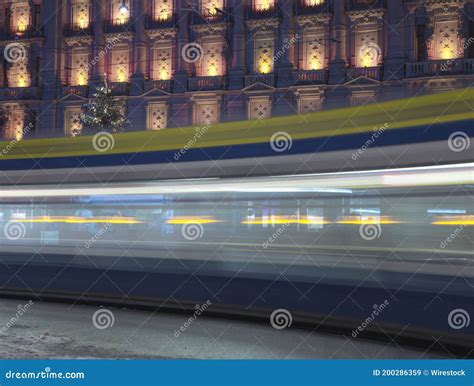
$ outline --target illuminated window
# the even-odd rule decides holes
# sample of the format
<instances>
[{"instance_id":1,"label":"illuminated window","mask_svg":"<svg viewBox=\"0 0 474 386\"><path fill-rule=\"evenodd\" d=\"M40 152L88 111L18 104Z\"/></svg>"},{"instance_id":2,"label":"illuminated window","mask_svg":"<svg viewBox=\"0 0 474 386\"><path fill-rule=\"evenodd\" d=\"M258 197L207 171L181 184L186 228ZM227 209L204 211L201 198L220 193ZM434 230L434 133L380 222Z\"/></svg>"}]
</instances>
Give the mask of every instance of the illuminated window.
<instances>
[{"instance_id":1,"label":"illuminated window","mask_svg":"<svg viewBox=\"0 0 474 386\"><path fill-rule=\"evenodd\" d=\"M459 56L458 52L457 33L458 26L456 21L451 21L449 22L437 22L435 25L435 39L436 59L441 59L445 60L457 58Z\"/></svg>"},{"instance_id":2,"label":"illuminated window","mask_svg":"<svg viewBox=\"0 0 474 386\"><path fill-rule=\"evenodd\" d=\"M74 28L81 29L88 28L89 24L90 5L88 0L74 0L72 6L72 21Z\"/></svg>"},{"instance_id":3,"label":"illuminated window","mask_svg":"<svg viewBox=\"0 0 474 386\"><path fill-rule=\"evenodd\" d=\"M148 130L160 130L166 128L167 124L167 107L166 103L150 103L147 108L148 112L147 125Z\"/></svg>"},{"instance_id":4,"label":"illuminated window","mask_svg":"<svg viewBox=\"0 0 474 386\"><path fill-rule=\"evenodd\" d=\"M273 61L274 41L273 36L269 37L263 36L257 36L255 39L255 69L256 73L263 74L268 74L273 72Z\"/></svg>"},{"instance_id":5,"label":"illuminated window","mask_svg":"<svg viewBox=\"0 0 474 386\"><path fill-rule=\"evenodd\" d=\"M268 11L274 8L275 2L274 0L254 0L253 3L253 9L258 12L263 12Z\"/></svg>"},{"instance_id":6,"label":"illuminated window","mask_svg":"<svg viewBox=\"0 0 474 386\"><path fill-rule=\"evenodd\" d=\"M313 7L318 6L324 4L324 0L305 0L304 3L305 5L309 7Z\"/></svg>"},{"instance_id":7,"label":"illuminated window","mask_svg":"<svg viewBox=\"0 0 474 386\"><path fill-rule=\"evenodd\" d=\"M154 16L154 20L161 20L163 21L171 19L172 14L173 10L173 0L154 0L154 10L153 14Z\"/></svg>"},{"instance_id":8,"label":"illuminated window","mask_svg":"<svg viewBox=\"0 0 474 386\"><path fill-rule=\"evenodd\" d=\"M203 43L203 57L201 61L201 66L202 66L199 76L219 76L223 75L225 71L225 67L224 60L222 53L222 43L220 42L214 43Z\"/></svg>"},{"instance_id":9,"label":"illuminated window","mask_svg":"<svg viewBox=\"0 0 474 386\"><path fill-rule=\"evenodd\" d=\"M64 114L65 130L66 135L75 136L79 134L82 130L82 125L80 121L81 109L80 107L67 107Z\"/></svg>"},{"instance_id":10,"label":"illuminated window","mask_svg":"<svg viewBox=\"0 0 474 386\"><path fill-rule=\"evenodd\" d=\"M210 17L217 16L218 14L218 10L222 10L224 5L223 4L223 0L201 0L201 14L206 17Z\"/></svg>"},{"instance_id":11,"label":"illuminated window","mask_svg":"<svg viewBox=\"0 0 474 386\"><path fill-rule=\"evenodd\" d=\"M317 36L311 35L305 37L304 44L303 54L304 60L304 70L319 70L325 67L325 53L324 39Z\"/></svg>"},{"instance_id":12,"label":"illuminated window","mask_svg":"<svg viewBox=\"0 0 474 386\"><path fill-rule=\"evenodd\" d=\"M12 30L15 32L25 32L30 25L30 7L28 2L19 2L11 5Z\"/></svg>"},{"instance_id":13,"label":"illuminated window","mask_svg":"<svg viewBox=\"0 0 474 386\"><path fill-rule=\"evenodd\" d=\"M120 25L125 24L129 21L130 17L130 11L131 9L130 0L111 0L111 15L112 23L116 25Z\"/></svg>"},{"instance_id":14,"label":"illuminated window","mask_svg":"<svg viewBox=\"0 0 474 386\"><path fill-rule=\"evenodd\" d=\"M379 65L381 60L382 54L381 50L377 42L377 31L372 33L360 34L359 37L359 46L356 57L357 62L356 67L374 67Z\"/></svg>"},{"instance_id":15,"label":"illuminated window","mask_svg":"<svg viewBox=\"0 0 474 386\"><path fill-rule=\"evenodd\" d=\"M161 46L155 48L154 53L153 71L152 75L152 79L157 80L167 80L171 79L172 75L172 46L166 47Z\"/></svg>"},{"instance_id":16,"label":"illuminated window","mask_svg":"<svg viewBox=\"0 0 474 386\"><path fill-rule=\"evenodd\" d=\"M87 52L73 50L71 59L71 70L70 85L87 85L89 77L89 70L88 66L89 62L89 56Z\"/></svg>"},{"instance_id":17,"label":"illuminated window","mask_svg":"<svg viewBox=\"0 0 474 386\"><path fill-rule=\"evenodd\" d=\"M9 87L30 87L30 75L28 69L28 60L29 59L25 58L11 64L7 74L8 78L8 83Z\"/></svg>"},{"instance_id":18,"label":"illuminated window","mask_svg":"<svg viewBox=\"0 0 474 386\"><path fill-rule=\"evenodd\" d=\"M11 119L10 124L10 132L9 137L14 139L18 141L23 139L24 135L25 118L25 114L23 110L16 110L12 111L10 119Z\"/></svg>"},{"instance_id":19,"label":"illuminated window","mask_svg":"<svg viewBox=\"0 0 474 386\"><path fill-rule=\"evenodd\" d=\"M122 49L118 48L113 50L111 57L111 67L110 65L111 73L111 80L114 82L129 82L129 51L127 47Z\"/></svg>"}]
</instances>

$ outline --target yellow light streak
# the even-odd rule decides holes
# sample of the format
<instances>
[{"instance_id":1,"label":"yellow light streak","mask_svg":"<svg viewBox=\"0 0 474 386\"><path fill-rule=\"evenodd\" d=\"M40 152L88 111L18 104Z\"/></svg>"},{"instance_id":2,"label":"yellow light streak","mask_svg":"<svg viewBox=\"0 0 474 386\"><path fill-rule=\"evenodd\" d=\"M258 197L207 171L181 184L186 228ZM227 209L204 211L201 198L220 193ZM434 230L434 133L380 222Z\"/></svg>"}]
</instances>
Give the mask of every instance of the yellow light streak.
<instances>
[{"instance_id":1,"label":"yellow light streak","mask_svg":"<svg viewBox=\"0 0 474 386\"><path fill-rule=\"evenodd\" d=\"M437 217L436 220L431 223L433 225L446 225L467 226L473 226L474 224L474 215L470 215L468 216L453 216Z\"/></svg>"},{"instance_id":2,"label":"yellow light streak","mask_svg":"<svg viewBox=\"0 0 474 386\"><path fill-rule=\"evenodd\" d=\"M339 220L335 223L341 224L356 225L375 225L394 224L398 224L403 222L394 220L390 217L370 217L363 219L358 216L346 216Z\"/></svg>"},{"instance_id":3,"label":"yellow light streak","mask_svg":"<svg viewBox=\"0 0 474 386\"><path fill-rule=\"evenodd\" d=\"M116 216L110 217L96 217L88 218L76 216L42 216L40 217L33 217L29 219L14 219L11 221L26 223L68 223L75 224L98 223L121 224L138 224L143 222L133 217L120 217Z\"/></svg>"},{"instance_id":4,"label":"yellow light streak","mask_svg":"<svg viewBox=\"0 0 474 386\"><path fill-rule=\"evenodd\" d=\"M167 221L168 224L176 225L189 224L191 223L196 224L205 224L222 222L210 216L177 216L169 219Z\"/></svg>"},{"instance_id":5,"label":"yellow light streak","mask_svg":"<svg viewBox=\"0 0 474 386\"><path fill-rule=\"evenodd\" d=\"M242 221L241 224L263 225L266 224L283 225L288 224L286 225L293 224L327 224L331 223L323 218L325 217L309 216L303 216L298 219L294 216L295 217L276 216L270 217L270 216L266 218L258 217L253 219L247 220Z\"/></svg>"}]
</instances>

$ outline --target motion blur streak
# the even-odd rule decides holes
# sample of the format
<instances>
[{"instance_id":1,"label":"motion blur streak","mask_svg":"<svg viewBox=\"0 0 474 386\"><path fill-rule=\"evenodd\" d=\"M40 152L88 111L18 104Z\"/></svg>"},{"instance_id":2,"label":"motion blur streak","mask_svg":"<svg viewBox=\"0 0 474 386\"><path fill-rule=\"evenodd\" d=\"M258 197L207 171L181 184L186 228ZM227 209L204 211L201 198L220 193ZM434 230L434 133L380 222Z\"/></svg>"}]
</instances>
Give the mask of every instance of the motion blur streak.
<instances>
[{"instance_id":1,"label":"motion blur streak","mask_svg":"<svg viewBox=\"0 0 474 386\"><path fill-rule=\"evenodd\" d=\"M89 218L69 216L43 216L41 217L35 217L27 219L21 219L13 218L10 220L23 223L64 223L77 224L98 223L121 224L138 224L143 222L131 217L95 217Z\"/></svg>"},{"instance_id":2,"label":"motion blur streak","mask_svg":"<svg viewBox=\"0 0 474 386\"><path fill-rule=\"evenodd\" d=\"M214 309L240 316L254 313L268 317L272 310L283 308L291 312L295 325L300 315L303 322L345 325L351 331L367 318L367 311L388 299L390 305L370 328L382 327L383 331L428 340L431 346L433 336L441 337L441 343L463 346L473 337L467 329L460 332L451 329L445 318L455 308L470 310L472 306L473 254L474 227L464 226L473 224L474 172L471 164L359 172L269 177L131 182L66 185L59 190L46 185L2 188L0 192L0 263L0 292L23 294L36 290L44 297L69 296L72 300L87 297L96 302L117 301L122 305L146 304L155 307L199 304L210 300Z\"/></svg>"},{"instance_id":3,"label":"motion blur streak","mask_svg":"<svg viewBox=\"0 0 474 386\"><path fill-rule=\"evenodd\" d=\"M198 224L209 224L218 222L222 222L220 221L215 219L215 218L203 216L199 217L200 216L184 216L180 217L174 217L168 220L167 221L168 224L175 225L180 225L193 223Z\"/></svg>"}]
</instances>

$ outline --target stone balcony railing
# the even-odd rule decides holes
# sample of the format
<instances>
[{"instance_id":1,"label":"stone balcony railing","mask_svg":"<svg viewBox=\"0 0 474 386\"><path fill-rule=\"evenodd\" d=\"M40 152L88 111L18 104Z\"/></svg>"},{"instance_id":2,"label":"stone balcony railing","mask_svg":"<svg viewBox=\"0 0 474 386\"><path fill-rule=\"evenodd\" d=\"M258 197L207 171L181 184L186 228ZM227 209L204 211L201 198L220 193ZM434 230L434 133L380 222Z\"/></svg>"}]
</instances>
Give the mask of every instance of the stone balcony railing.
<instances>
[{"instance_id":1,"label":"stone balcony railing","mask_svg":"<svg viewBox=\"0 0 474 386\"><path fill-rule=\"evenodd\" d=\"M147 92L155 89L164 91L168 93L170 93L172 89L172 80L149 80L151 81L146 81L144 84L144 91Z\"/></svg>"},{"instance_id":2,"label":"stone balcony railing","mask_svg":"<svg viewBox=\"0 0 474 386\"><path fill-rule=\"evenodd\" d=\"M293 82L298 85L313 84L317 84L326 83L327 79L327 70L300 70L293 73Z\"/></svg>"},{"instance_id":3,"label":"stone balcony railing","mask_svg":"<svg viewBox=\"0 0 474 386\"><path fill-rule=\"evenodd\" d=\"M352 10L364 10L374 8L380 8L385 7L385 0L352 0L349 5L349 9Z\"/></svg>"},{"instance_id":4,"label":"stone balcony railing","mask_svg":"<svg viewBox=\"0 0 474 386\"><path fill-rule=\"evenodd\" d=\"M39 98L39 87L15 87L13 88L0 88L0 100L18 100L31 99L35 99Z\"/></svg>"},{"instance_id":5,"label":"stone balcony railing","mask_svg":"<svg viewBox=\"0 0 474 386\"><path fill-rule=\"evenodd\" d=\"M275 83L275 78L274 74L255 74L251 75L246 75L245 78L245 85L246 87L251 85L255 83L262 83L273 87Z\"/></svg>"},{"instance_id":6,"label":"stone balcony railing","mask_svg":"<svg viewBox=\"0 0 474 386\"><path fill-rule=\"evenodd\" d=\"M63 87L63 95L65 96L70 94L77 95L82 97L87 98L88 96L89 87L84 85L82 86L76 85L74 86L67 86Z\"/></svg>"},{"instance_id":7,"label":"stone balcony railing","mask_svg":"<svg viewBox=\"0 0 474 386\"><path fill-rule=\"evenodd\" d=\"M45 36L44 35L43 26L35 26L31 25L24 30L9 28L5 28L5 25L0 32L0 40L25 39L41 38Z\"/></svg>"},{"instance_id":8,"label":"stone balcony railing","mask_svg":"<svg viewBox=\"0 0 474 386\"><path fill-rule=\"evenodd\" d=\"M348 80L352 80L363 76L372 79L377 80L381 80L382 78L382 67L380 66L377 66L373 67L361 67L351 68L347 69L347 74Z\"/></svg>"},{"instance_id":9,"label":"stone balcony railing","mask_svg":"<svg viewBox=\"0 0 474 386\"><path fill-rule=\"evenodd\" d=\"M72 23L70 24L66 24L63 28L63 32L64 36L69 37L91 36L93 32L93 28L92 23L90 23L86 26L82 26L81 24L77 23Z\"/></svg>"},{"instance_id":10,"label":"stone balcony railing","mask_svg":"<svg viewBox=\"0 0 474 386\"><path fill-rule=\"evenodd\" d=\"M112 95L117 96L124 96L129 94L130 84L125 82L109 82L109 86L112 92Z\"/></svg>"},{"instance_id":11,"label":"stone balcony railing","mask_svg":"<svg viewBox=\"0 0 474 386\"><path fill-rule=\"evenodd\" d=\"M104 21L104 29L105 33L118 33L133 32L133 24L131 19L127 20L124 22L120 19L115 19L111 20L108 20Z\"/></svg>"},{"instance_id":12,"label":"stone balcony railing","mask_svg":"<svg viewBox=\"0 0 474 386\"><path fill-rule=\"evenodd\" d=\"M160 19L156 19L151 17L147 17L145 23L145 28L149 30L152 29L156 29L171 28L175 26L176 22L176 18L174 14L171 12L163 16L167 16Z\"/></svg>"},{"instance_id":13,"label":"stone balcony railing","mask_svg":"<svg viewBox=\"0 0 474 386\"><path fill-rule=\"evenodd\" d=\"M406 63L406 77L410 78L424 76L441 76L453 74L470 73L474 73L474 59L452 59L448 60L437 60Z\"/></svg>"},{"instance_id":14,"label":"stone balcony railing","mask_svg":"<svg viewBox=\"0 0 474 386\"><path fill-rule=\"evenodd\" d=\"M267 8L256 8L252 6L248 6L246 9L246 18L249 19L257 19L278 18L279 16L279 10L277 5L274 5Z\"/></svg>"},{"instance_id":15,"label":"stone balcony railing","mask_svg":"<svg viewBox=\"0 0 474 386\"><path fill-rule=\"evenodd\" d=\"M217 90L226 88L226 78L223 76L204 76L202 77L196 77L188 79L188 91L192 91Z\"/></svg>"}]
</instances>

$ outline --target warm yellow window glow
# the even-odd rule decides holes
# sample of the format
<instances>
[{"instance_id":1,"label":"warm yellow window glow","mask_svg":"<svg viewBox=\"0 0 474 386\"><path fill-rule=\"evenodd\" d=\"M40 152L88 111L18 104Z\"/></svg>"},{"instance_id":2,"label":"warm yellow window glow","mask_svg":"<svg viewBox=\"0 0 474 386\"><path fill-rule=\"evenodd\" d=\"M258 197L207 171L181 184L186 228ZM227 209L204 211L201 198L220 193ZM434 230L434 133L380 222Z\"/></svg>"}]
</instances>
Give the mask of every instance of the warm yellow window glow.
<instances>
[{"instance_id":1,"label":"warm yellow window glow","mask_svg":"<svg viewBox=\"0 0 474 386\"><path fill-rule=\"evenodd\" d=\"M80 71L77 73L77 77L76 81L77 85L84 86L82 85L87 85L87 75Z\"/></svg>"},{"instance_id":2,"label":"warm yellow window glow","mask_svg":"<svg viewBox=\"0 0 474 386\"><path fill-rule=\"evenodd\" d=\"M362 46L359 51L359 67L374 67L379 65L379 59L381 55L381 49L377 44L373 43L369 43Z\"/></svg>"},{"instance_id":3,"label":"warm yellow window glow","mask_svg":"<svg viewBox=\"0 0 474 386\"><path fill-rule=\"evenodd\" d=\"M215 64L211 64L208 68L208 76L217 76L218 74L218 70Z\"/></svg>"},{"instance_id":4,"label":"warm yellow window glow","mask_svg":"<svg viewBox=\"0 0 474 386\"><path fill-rule=\"evenodd\" d=\"M440 55L440 59L448 60L449 59L453 59L456 57L455 50L454 50L448 45L446 45L441 51Z\"/></svg>"},{"instance_id":5,"label":"warm yellow window glow","mask_svg":"<svg viewBox=\"0 0 474 386\"><path fill-rule=\"evenodd\" d=\"M26 30L26 23L22 20L21 19L18 25L18 31L21 32L27 31Z\"/></svg>"},{"instance_id":6,"label":"warm yellow window glow","mask_svg":"<svg viewBox=\"0 0 474 386\"><path fill-rule=\"evenodd\" d=\"M17 87L27 87L28 85L28 81L25 75L19 75L18 78Z\"/></svg>"},{"instance_id":7,"label":"warm yellow window glow","mask_svg":"<svg viewBox=\"0 0 474 386\"><path fill-rule=\"evenodd\" d=\"M313 70L319 70L323 68L322 64L318 59L317 57L312 57L310 61L310 69Z\"/></svg>"},{"instance_id":8,"label":"warm yellow window glow","mask_svg":"<svg viewBox=\"0 0 474 386\"><path fill-rule=\"evenodd\" d=\"M128 79L128 77L122 69L120 69L117 71L116 78L118 82L126 82Z\"/></svg>"},{"instance_id":9,"label":"warm yellow window glow","mask_svg":"<svg viewBox=\"0 0 474 386\"><path fill-rule=\"evenodd\" d=\"M84 18L80 18L79 21L79 27L80 29L84 29L88 27L88 21Z\"/></svg>"},{"instance_id":10,"label":"warm yellow window glow","mask_svg":"<svg viewBox=\"0 0 474 386\"><path fill-rule=\"evenodd\" d=\"M258 11L267 11L273 8L274 6L274 0L255 0L254 7L255 10Z\"/></svg>"},{"instance_id":11,"label":"warm yellow window glow","mask_svg":"<svg viewBox=\"0 0 474 386\"><path fill-rule=\"evenodd\" d=\"M21 127L17 127L15 131L15 137L16 141L19 141L23 139L23 128Z\"/></svg>"},{"instance_id":12,"label":"warm yellow window glow","mask_svg":"<svg viewBox=\"0 0 474 386\"><path fill-rule=\"evenodd\" d=\"M170 75L168 71L165 69L161 69L159 75L159 79L162 80L168 80L170 79Z\"/></svg>"},{"instance_id":13,"label":"warm yellow window glow","mask_svg":"<svg viewBox=\"0 0 474 386\"><path fill-rule=\"evenodd\" d=\"M267 74L271 72L272 71L272 67L268 60L264 58L261 58L259 63L258 70L259 68L259 73L263 74Z\"/></svg>"},{"instance_id":14,"label":"warm yellow window glow","mask_svg":"<svg viewBox=\"0 0 474 386\"><path fill-rule=\"evenodd\" d=\"M306 6L310 6L311 7L321 5L324 3L324 0L306 0Z\"/></svg>"}]
</instances>

